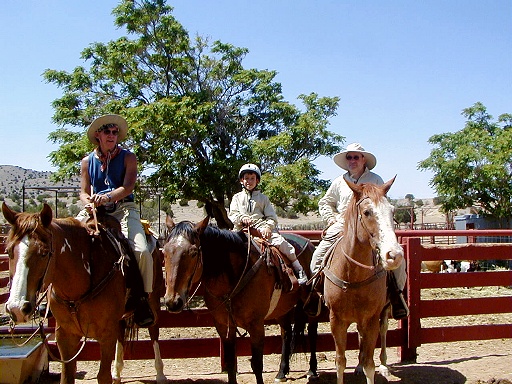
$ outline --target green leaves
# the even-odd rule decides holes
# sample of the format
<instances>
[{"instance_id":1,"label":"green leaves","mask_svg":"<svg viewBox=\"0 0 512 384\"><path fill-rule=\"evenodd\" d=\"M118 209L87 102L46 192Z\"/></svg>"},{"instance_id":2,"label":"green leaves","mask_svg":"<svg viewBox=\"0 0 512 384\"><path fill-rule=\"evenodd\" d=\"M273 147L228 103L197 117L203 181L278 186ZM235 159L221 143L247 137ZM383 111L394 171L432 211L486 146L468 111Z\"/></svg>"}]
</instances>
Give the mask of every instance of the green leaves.
<instances>
[{"instance_id":1,"label":"green leaves","mask_svg":"<svg viewBox=\"0 0 512 384\"><path fill-rule=\"evenodd\" d=\"M63 127L50 134L51 139L62 146L50 155L53 164L58 166L60 175L75 173L78 159L91 149L85 135L86 128L95 117L107 113L120 113L127 119L130 128L126 144L132 147L138 159L140 170L151 172L146 182L162 191L166 200L193 199L221 208L240 188L236 173L243 163L252 162L259 164L265 174L263 187L283 209L291 208L304 213L313 208L314 197L321 193L327 182L318 179L319 172L312 162L320 155L330 156L337 152L344 138L327 131L329 119L335 115L339 100L335 97L320 97L314 93L298 96L305 106L301 109L283 99L281 84L275 81L276 71L243 68L243 62L249 50L218 41L211 43L200 35L191 40L187 31L172 15L172 8L163 0L124 0L113 11L116 26L126 29L128 35L106 43L93 43L83 50L81 58L88 64L76 67L71 73L49 69L44 72L44 79L63 90L63 96L51 103L55 110L54 121L61 126L79 127L76 132ZM218 224L223 227L222 218L219 214Z\"/></svg>"},{"instance_id":2,"label":"green leaves","mask_svg":"<svg viewBox=\"0 0 512 384\"><path fill-rule=\"evenodd\" d=\"M418 168L424 170L428 169L435 172L431 184L443 198L443 208L447 211L469 207L474 205L478 207L482 214L491 215L499 219L510 218L512 214L512 136L510 125L510 114L501 115L496 122L492 121L492 116L488 114L482 103L476 103L472 107L464 109L462 114L467 118L465 126L462 130L454 133L446 133L432 136L428 141L436 147L431 152L430 157L420 162Z\"/></svg>"}]
</instances>

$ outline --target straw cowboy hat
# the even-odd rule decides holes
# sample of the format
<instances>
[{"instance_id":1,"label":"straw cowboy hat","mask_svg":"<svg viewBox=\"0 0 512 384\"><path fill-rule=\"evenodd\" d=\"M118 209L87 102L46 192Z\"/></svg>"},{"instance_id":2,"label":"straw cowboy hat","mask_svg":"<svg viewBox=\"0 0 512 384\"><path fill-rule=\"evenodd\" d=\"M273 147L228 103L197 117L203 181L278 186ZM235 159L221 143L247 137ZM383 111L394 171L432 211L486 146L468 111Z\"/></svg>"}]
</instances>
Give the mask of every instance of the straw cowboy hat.
<instances>
[{"instance_id":1,"label":"straw cowboy hat","mask_svg":"<svg viewBox=\"0 0 512 384\"><path fill-rule=\"evenodd\" d=\"M336 164L344 170L348 170L348 161L346 158L347 153L352 152L358 152L364 155L366 162L366 166L369 170L373 169L376 165L377 161L375 156L371 152L367 152L359 143L352 143L347 146L345 150L335 155L333 159Z\"/></svg>"},{"instance_id":2,"label":"straw cowboy hat","mask_svg":"<svg viewBox=\"0 0 512 384\"><path fill-rule=\"evenodd\" d=\"M91 123L88 129L87 133L89 141L94 144L98 144L95 134L103 125L108 124L116 124L119 130L118 138L118 142L123 141L127 135L128 125L125 119L119 115L113 114L107 114L109 115L104 115L97 118Z\"/></svg>"}]
</instances>

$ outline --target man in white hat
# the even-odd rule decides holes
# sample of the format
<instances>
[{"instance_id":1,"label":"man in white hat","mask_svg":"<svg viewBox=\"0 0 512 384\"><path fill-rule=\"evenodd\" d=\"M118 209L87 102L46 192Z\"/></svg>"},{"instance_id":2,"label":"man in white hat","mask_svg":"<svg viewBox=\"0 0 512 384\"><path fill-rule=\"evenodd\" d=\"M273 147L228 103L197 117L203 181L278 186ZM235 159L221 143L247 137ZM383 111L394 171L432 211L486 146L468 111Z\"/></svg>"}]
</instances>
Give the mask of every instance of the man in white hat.
<instances>
[{"instance_id":1,"label":"man in white hat","mask_svg":"<svg viewBox=\"0 0 512 384\"><path fill-rule=\"evenodd\" d=\"M97 147L81 160L81 177L80 200L85 204L85 208L76 216L79 220L88 218L93 209L100 207L120 222L122 232L129 241L135 254L142 281L139 276L135 275L135 281L126 281L131 292L127 305L127 310L135 310L134 319L137 324L143 327L151 325L154 321L154 316L147 301L148 294L152 291L153 277L153 260L146 241L146 235L140 220L140 213L134 201L133 192L137 178L137 160L135 154L119 145L127 136L128 125L125 119L119 115L109 114L97 118L90 124L87 134L90 142Z\"/></svg>"},{"instance_id":2,"label":"man in white hat","mask_svg":"<svg viewBox=\"0 0 512 384\"><path fill-rule=\"evenodd\" d=\"M319 212L323 220L328 224L322 240L316 248L310 265L313 275L320 269L326 253L343 231L345 214L353 193L344 180L348 180L356 184L369 183L380 185L384 183L380 176L371 171L376 165L377 161L375 155L367 151L358 143L352 143L343 151L335 155L333 159L336 164L347 172L334 180L323 197L319 201ZM395 279L391 278L388 280L395 280L398 288L389 287L393 310L393 317L397 319L407 317L409 312L402 293L406 280L405 262L400 267L392 272ZM316 301L308 304L309 312L315 312L320 310L320 302Z\"/></svg>"}]
</instances>

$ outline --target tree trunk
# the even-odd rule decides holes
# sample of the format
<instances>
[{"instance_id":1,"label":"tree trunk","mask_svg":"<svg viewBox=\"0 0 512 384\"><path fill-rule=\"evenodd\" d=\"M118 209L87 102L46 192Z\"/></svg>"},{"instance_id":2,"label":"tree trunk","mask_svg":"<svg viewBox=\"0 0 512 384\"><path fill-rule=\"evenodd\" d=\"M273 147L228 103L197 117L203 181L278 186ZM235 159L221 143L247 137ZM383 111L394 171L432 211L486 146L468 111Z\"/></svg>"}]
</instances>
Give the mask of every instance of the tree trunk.
<instances>
[{"instance_id":1,"label":"tree trunk","mask_svg":"<svg viewBox=\"0 0 512 384\"><path fill-rule=\"evenodd\" d=\"M216 220L218 227L222 229L232 229L234 226L230 219L228 218L227 211L225 207L223 202L215 201L206 201L205 204L205 209L208 215Z\"/></svg>"}]
</instances>

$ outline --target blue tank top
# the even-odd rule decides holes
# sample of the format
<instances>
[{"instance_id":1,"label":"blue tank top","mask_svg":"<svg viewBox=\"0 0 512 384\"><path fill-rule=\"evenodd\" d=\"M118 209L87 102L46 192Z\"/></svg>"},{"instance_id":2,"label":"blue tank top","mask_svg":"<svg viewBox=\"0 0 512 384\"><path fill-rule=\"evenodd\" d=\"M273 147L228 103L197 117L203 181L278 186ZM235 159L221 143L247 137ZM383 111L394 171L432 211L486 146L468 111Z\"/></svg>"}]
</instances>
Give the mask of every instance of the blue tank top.
<instances>
[{"instance_id":1,"label":"blue tank top","mask_svg":"<svg viewBox=\"0 0 512 384\"><path fill-rule=\"evenodd\" d=\"M101 162L92 151L89 155L89 159L88 170L91 184L93 187L94 193L101 194L107 193L123 185L125 174L125 167L124 162L125 156L128 151L125 149L121 149L120 153L111 160L109 165L105 172L101 172ZM133 201L133 194L131 194L125 197Z\"/></svg>"}]
</instances>

